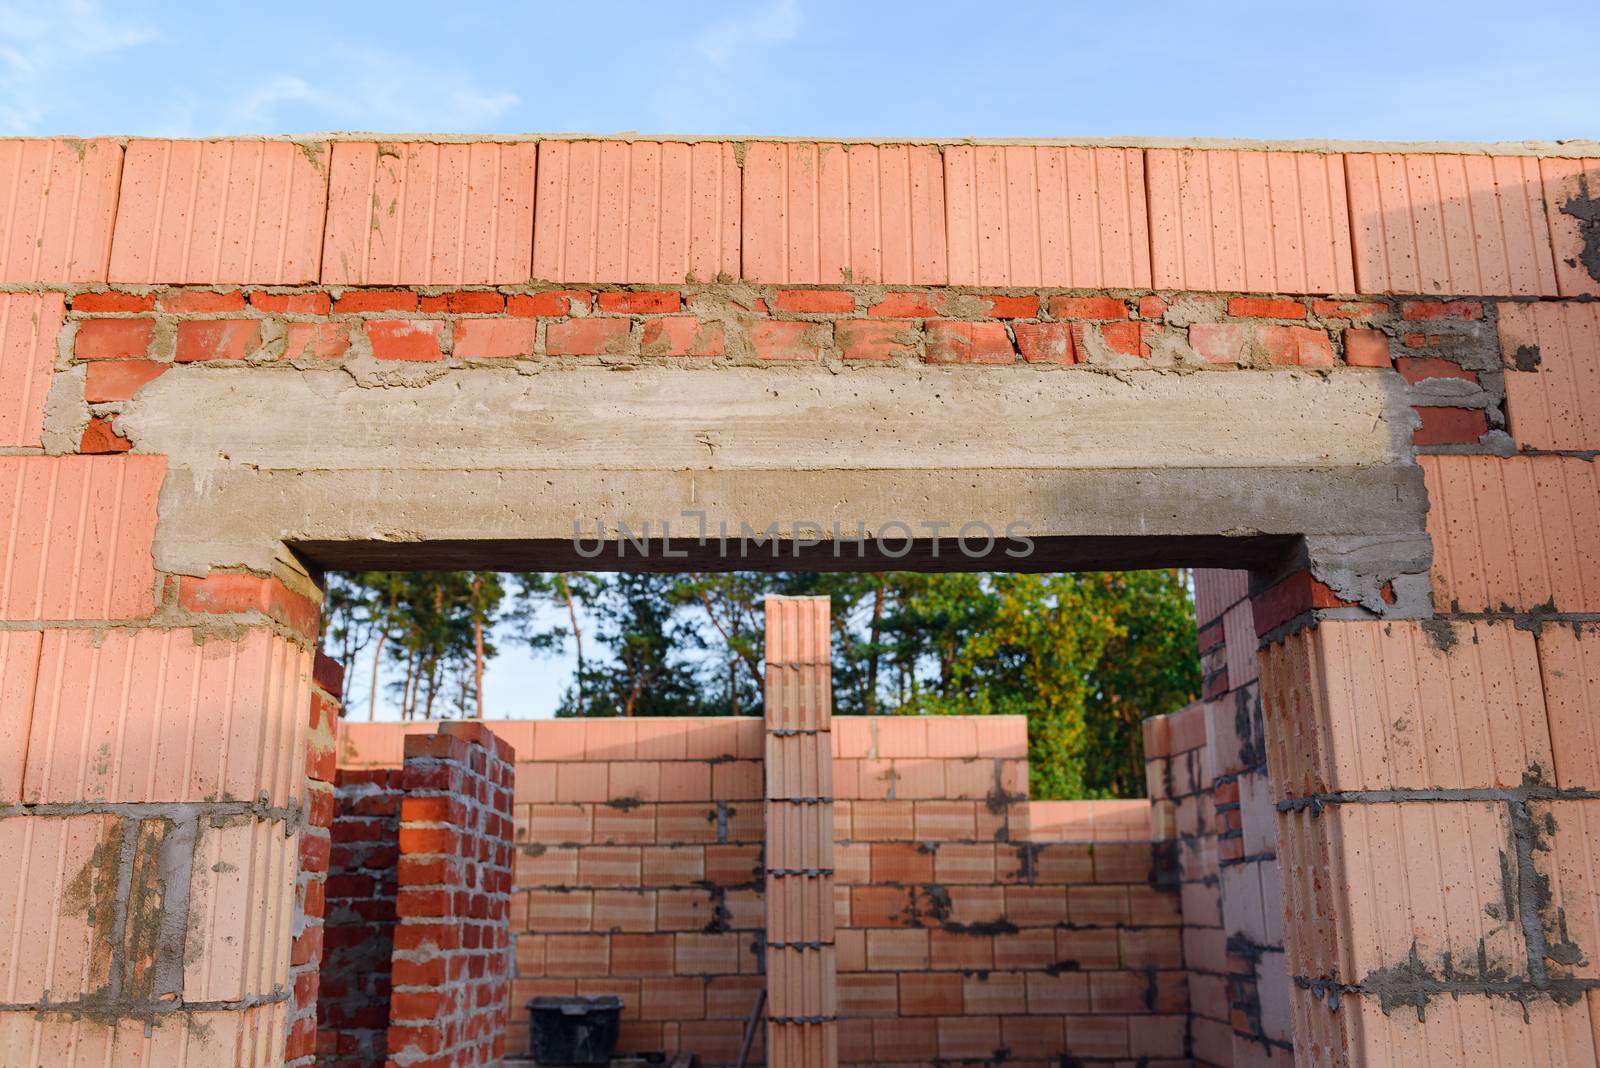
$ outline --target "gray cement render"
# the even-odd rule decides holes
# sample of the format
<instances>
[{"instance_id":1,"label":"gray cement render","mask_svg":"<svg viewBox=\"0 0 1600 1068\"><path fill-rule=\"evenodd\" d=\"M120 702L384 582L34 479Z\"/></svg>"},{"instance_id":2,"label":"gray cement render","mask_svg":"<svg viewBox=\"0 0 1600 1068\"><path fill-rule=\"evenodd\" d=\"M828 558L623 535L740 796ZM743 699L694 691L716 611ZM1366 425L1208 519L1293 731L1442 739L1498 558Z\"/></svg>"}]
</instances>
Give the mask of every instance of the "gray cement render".
<instances>
[{"instance_id":1,"label":"gray cement render","mask_svg":"<svg viewBox=\"0 0 1600 1068\"><path fill-rule=\"evenodd\" d=\"M1400 376L1376 371L1105 372L1016 368L639 367L431 367L398 372L367 359L347 368L320 370L284 366L174 367L124 405L118 424L138 450L168 456L156 551L159 570L191 574L225 566L265 570L296 558L284 546L344 545L343 566L360 562L359 548L453 544L498 547L528 567L527 545L570 546L576 532L671 533L674 539L777 528L780 540L831 531L952 536L968 521L1057 544L1048 566L1073 567L1072 539L1129 539L1129 560L1140 560L1134 541L1301 536L1313 571L1350 599L1388 615L1427 615L1425 493L1408 444L1414 421ZM1385 582L1404 596L1392 606L1379 593ZM989 567L1027 567L997 555Z\"/></svg>"}]
</instances>

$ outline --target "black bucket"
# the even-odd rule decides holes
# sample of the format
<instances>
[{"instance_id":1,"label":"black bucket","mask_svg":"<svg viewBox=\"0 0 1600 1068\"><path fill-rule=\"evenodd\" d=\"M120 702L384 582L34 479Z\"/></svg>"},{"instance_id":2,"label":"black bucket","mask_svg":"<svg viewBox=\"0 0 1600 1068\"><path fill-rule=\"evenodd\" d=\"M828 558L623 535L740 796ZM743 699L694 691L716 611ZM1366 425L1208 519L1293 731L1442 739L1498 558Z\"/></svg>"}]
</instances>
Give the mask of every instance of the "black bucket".
<instances>
[{"instance_id":1,"label":"black bucket","mask_svg":"<svg viewBox=\"0 0 1600 1068\"><path fill-rule=\"evenodd\" d=\"M531 1051L537 1063L548 1065L603 1065L608 1063L617 1043L622 999L617 995L537 997L526 1003L530 1015Z\"/></svg>"}]
</instances>

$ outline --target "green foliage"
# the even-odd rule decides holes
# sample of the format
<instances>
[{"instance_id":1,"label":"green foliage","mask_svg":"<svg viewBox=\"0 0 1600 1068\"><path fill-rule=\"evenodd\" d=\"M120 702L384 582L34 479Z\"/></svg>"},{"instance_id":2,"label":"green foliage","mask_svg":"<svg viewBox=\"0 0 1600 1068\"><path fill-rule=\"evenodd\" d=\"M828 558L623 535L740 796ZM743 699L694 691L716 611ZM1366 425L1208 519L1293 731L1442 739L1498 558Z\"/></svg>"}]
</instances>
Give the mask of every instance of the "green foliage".
<instances>
[{"instance_id":1,"label":"green foliage","mask_svg":"<svg viewBox=\"0 0 1600 1068\"><path fill-rule=\"evenodd\" d=\"M762 682L762 598L770 593L828 595L833 604L835 709L837 714L1016 714L1028 717L1033 797L1138 796L1144 786L1140 720L1179 708L1197 695L1200 677L1187 575L1177 571L1066 574L971 573L967 574L757 572L607 575L362 573L338 577L330 586L328 642L346 655L373 642L404 677L391 683L404 715L469 714L478 706L462 672L495 654L487 635L492 629L540 654L575 644L579 665L557 712L568 717L758 714Z\"/></svg>"}]
</instances>

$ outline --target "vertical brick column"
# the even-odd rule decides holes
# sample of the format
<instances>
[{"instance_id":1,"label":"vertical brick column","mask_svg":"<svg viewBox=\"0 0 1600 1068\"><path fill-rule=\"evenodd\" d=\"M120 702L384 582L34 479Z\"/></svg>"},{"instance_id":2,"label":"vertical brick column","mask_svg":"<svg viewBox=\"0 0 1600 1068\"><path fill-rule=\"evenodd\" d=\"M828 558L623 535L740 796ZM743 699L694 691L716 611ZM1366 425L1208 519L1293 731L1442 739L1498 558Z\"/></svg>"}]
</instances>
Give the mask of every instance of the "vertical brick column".
<instances>
[{"instance_id":1,"label":"vertical brick column","mask_svg":"<svg viewBox=\"0 0 1600 1068\"><path fill-rule=\"evenodd\" d=\"M285 1068L300 1068L313 1062L316 1050L319 979L323 951L325 896L330 854L330 833L335 813L336 744L344 668L341 664L318 651L314 662L306 762L307 819L299 839L290 970L291 1001Z\"/></svg>"},{"instance_id":2,"label":"vertical brick column","mask_svg":"<svg viewBox=\"0 0 1600 1068\"><path fill-rule=\"evenodd\" d=\"M828 597L766 598L765 722L767 731L766 762L767 1064L773 1068L833 1068L838 1062L834 896L834 809L832 791L831 688Z\"/></svg>"},{"instance_id":3,"label":"vertical brick column","mask_svg":"<svg viewBox=\"0 0 1600 1068\"><path fill-rule=\"evenodd\" d=\"M391 973L393 986L387 1042L388 1064L415 1068L462 1068L500 1063L505 1053L510 967L509 898L512 880L514 750L480 722L441 723L436 736L414 735L406 739L399 831L398 887Z\"/></svg>"}]
</instances>

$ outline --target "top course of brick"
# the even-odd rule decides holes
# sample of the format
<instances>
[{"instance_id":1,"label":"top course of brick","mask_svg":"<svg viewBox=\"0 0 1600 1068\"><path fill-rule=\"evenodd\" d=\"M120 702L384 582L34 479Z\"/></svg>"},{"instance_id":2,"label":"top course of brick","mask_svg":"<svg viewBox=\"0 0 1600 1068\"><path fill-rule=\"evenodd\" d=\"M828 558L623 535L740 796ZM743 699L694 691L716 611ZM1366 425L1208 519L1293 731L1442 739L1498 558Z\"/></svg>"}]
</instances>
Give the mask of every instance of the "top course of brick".
<instances>
[{"instance_id":1,"label":"top course of brick","mask_svg":"<svg viewBox=\"0 0 1600 1068\"><path fill-rule=\"evenodd\" d=\"M1505 146L1103 143L867 143L693 139L317 139L306 140L0 140L0 285L521 285L530 281L635 284L741 281L790 285L884 284L1338 294L1600 295L1600 147L1592 143Z\"/></svg>"}]
</instances>

